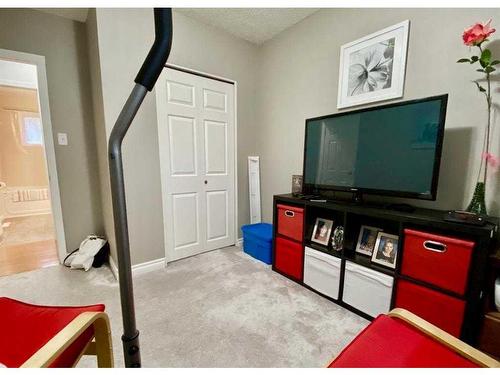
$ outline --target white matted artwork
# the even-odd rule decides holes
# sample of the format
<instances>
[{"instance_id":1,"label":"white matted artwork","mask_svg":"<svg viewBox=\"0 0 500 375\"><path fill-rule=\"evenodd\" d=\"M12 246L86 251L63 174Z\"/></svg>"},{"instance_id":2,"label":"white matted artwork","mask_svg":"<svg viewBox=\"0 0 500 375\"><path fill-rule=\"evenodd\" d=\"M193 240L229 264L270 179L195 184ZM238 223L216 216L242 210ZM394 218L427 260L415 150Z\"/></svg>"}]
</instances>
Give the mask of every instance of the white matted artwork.
<instances>
[{"instance_id":1,"label":"white matted artwork","mask_svg":"<svg viewBox=\"0 0 500 375\"><path fill-rule=\"evenodd\" d=\"M342 108L401 97L403 93L406 61L409 27L409 20L407 20L341 46L337 108Z\"/></svg>"}]
</instances>

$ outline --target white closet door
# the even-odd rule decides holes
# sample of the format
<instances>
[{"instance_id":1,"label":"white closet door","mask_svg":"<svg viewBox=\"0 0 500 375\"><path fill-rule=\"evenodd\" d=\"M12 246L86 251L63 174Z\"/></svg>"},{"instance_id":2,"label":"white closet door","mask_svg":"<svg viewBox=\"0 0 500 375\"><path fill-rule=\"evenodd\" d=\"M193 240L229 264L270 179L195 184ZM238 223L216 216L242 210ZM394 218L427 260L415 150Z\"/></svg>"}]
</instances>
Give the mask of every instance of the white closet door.
<instances>
[{"instance_id":1,"label":"white closet door","mask_svg":"<svg viewBox=\"0 0 500 375\"><path fill-rule=\"evenodd\" d=\"M235 171L234 148L235 141L234 120L234 85L227 83L172 69L164 69L156 86L159 134L159 141L166 249L166 260L170 261L194 255L203 252L235 244Z\"/></svg>"}]
</instances>

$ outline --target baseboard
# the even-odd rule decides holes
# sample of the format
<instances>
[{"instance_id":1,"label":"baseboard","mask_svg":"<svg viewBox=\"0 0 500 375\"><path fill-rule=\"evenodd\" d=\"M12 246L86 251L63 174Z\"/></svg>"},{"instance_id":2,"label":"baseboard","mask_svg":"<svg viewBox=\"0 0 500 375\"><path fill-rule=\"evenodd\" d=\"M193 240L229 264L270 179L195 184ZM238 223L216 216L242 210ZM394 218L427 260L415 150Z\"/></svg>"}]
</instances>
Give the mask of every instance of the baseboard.
<instances>
[{"instance_id":1,"label":"baseboard","mask_svg":"<svg viewBox=\"0 0 500 375\"><path fill-rule=\"evenodd\" d=\"M243 238L238 238L235 244L235 246L240 247L240 249L243 245Z\"/></svg>"},{"instance_id":2,"label":"baseboard","mask_svg":"<svg viewBox=\"0 0 500 375\"><path fill-rule=\"evenodd\" d=\"M138 264L132 266L132 275L135 276L157 270L165 268L165 258L160 258L158 259ZM109 264L111 271L115 277L116 280L119 280L119 276L117 264L111 256L109 258Z\"/></svg>"},{"instance_id":3,"label":"baseboard","mask_svg":"<svg viewBox=\"0 0 500 375\"><path fill-rule=\"evenodd\" d=\"M114 276L117 281L119 280L119 275L117 266L114 260L110 254L109 259L109 267Z\"/></svg>"},{"instance_id":4,"label":"baseboard","mask_svg":"<svg viewBox=\"0 0 500 375\"><path fill-rule=\"evenodd\" d=\"M138 264L132 266L132 273L134 276L165 268L165 258L160 258L158 259Z\"/></svg>"}]
</instances>

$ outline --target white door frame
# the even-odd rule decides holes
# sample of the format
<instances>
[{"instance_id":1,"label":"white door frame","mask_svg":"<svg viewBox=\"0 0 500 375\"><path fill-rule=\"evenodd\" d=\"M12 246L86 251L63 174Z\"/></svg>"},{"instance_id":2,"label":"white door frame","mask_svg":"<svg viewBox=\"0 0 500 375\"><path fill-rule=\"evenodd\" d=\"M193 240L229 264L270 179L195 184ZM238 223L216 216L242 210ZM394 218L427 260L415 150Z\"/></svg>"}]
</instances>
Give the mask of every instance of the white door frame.
<instances>
[{"instance_id":1,"label":"white door frame","mask_svg":"<svg viewBox=\"0 0 500 375\"><path fill-rule=\"evenodd\" d=\"M238 235L238 179L237 136L237 81L227 78L207 73L197 70L169 63L164 67L191 74L228 83L234 85L234 153L234 240L236 245ZM164 185L163 178L161 178L161 182L162 198L164 239L165 249L165 265L166 267L168 262L167 231L166 221L167 215L167 187ZM162 146L162 142L160 128L160 119L158 113L158 106L162 104L158 100L158 96L155 89L155 96L157 108L158 141L159 151ZM160 157L160 170L162 176L166 173L165 161L163 163ZM160 155L162 154L160 150Z\"/></svg>"},{"instance_id":2,"label":"white door frame","mask_svg":"<svg viewBox=\"0 0 500 375\"><path fill-rule=\"evenodd\" d=\"M59 261L62 263L67 254L61 202L54 145L48 93L48 88L46 72L45 57L38 55L10 50L0 49L0 59L13 61L35 65L37 68L38 94L43 131L46 165L48 171L52 213L55 227L55 231Z\"/></svg>"}]
</instances>

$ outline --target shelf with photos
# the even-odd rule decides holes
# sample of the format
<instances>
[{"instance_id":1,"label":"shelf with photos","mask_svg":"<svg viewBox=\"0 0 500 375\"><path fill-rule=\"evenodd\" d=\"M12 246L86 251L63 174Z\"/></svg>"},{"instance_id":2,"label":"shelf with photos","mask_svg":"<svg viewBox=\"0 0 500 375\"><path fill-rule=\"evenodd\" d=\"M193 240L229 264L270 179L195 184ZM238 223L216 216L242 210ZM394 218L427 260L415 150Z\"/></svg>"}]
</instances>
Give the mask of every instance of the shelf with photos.
<instances>
[{"instance_id":1,"label":"shelf with photos","mask_svg":"<svg viewBox=\"0 0 500 375\"><path fill-rule=\"evenodd\" d=\"M386 232L384 228L366 225L361 225L358 231L358 235L355 247L349 248L344 248L344 257L347 259L359 264L387 274L394 275L395 271L399 246L399 239L398 235Z\"/></svg>"},{"instance_id":2,"label":"shelf with photos","mask_svg":"<svg viewBox=\"0 0 500 375\"><path fill-rule=\"evenodd\" d=\"M342 212L316 210L306 217L306 230L305 245L311 248L341 259L342 248L344 215Z\"/></svg>"}]
</instances>

